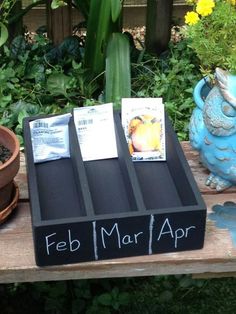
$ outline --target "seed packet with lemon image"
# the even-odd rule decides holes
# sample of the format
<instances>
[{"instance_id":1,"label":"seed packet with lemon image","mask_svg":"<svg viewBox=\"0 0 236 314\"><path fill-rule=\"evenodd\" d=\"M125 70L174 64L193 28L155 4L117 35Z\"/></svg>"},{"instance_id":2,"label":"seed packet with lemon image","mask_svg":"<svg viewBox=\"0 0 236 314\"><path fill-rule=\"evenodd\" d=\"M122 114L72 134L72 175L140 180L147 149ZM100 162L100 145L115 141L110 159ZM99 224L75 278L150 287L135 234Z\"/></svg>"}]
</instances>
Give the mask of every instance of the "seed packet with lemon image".
<instances>
[{"instance_id":1,"label":"seed packet with lemon image","mask_svg":"<svg viewBox=\"0 0 236 314\"><path fill-rule=\"evenodd\" d=\"M161 98L124 98L122 101L122 111L121 113L122 123L129 150L133 161L162 161L166 160L165 135L165 129L164 106Z\"/></svg>"}]
</instances>

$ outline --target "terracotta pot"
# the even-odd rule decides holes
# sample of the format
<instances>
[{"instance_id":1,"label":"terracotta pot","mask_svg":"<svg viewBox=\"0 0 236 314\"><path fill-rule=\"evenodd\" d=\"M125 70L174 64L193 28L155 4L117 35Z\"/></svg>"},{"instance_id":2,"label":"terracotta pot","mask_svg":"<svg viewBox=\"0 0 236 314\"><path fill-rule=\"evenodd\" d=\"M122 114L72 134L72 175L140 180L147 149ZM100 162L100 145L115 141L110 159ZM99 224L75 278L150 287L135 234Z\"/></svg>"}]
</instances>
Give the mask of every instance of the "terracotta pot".
<instances>
[{"instance_id":1,"label":"terracotta pot","mask_svg":"<svg viewBox=\"0 0 236 314\"><path fill-rule=\"evenodd\" d=\"M8 217L16 207L18 202L19 196L19 189L15 182L13 185L12 199L11 197L10 204L6 206L3 210L0 211L0 224L1 224L6 221Z\"/></svg>"},{"instance_id":2,"label":"terracotta pot","mask_svg":"<svg viewBox=\"0 0 236 314\"><path fill-rule=\"evenodd\" d=\"M14 178L19 170L20 162L20 147L19 142L15 134L6 127L0 126L0 144L1 144L11 151L12 155L7 161L0 166L0 211L1 211L8 207L9 204L11 204L13 197L14 199L15 189Z\"/></svg>"}]
</instances>

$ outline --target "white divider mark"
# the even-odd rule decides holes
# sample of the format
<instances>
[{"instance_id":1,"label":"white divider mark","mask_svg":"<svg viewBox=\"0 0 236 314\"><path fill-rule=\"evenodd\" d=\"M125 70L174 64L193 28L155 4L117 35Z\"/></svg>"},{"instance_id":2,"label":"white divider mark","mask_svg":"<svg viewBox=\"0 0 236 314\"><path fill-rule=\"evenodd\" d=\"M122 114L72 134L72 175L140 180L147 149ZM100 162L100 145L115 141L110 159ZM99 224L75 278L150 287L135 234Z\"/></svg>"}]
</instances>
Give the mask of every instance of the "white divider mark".
<instances>
[{"instance_id":1,"label":"white divider mark","mask_svg":"<svg viewBox=\"0 0 236 314\"><path fill-rule=\"evenodd\" d=\"M155 220L153 215L150 215L149 231L149 252L148 252L150 256L152 253L152 244L153 234L153 230L154 220Z\"/></svg>"},{"instance_id":2,"label":"white divider mark","mask_svg":"<svg viewBox=\"0 0 236 314\"><path fill-rule=\"evenodd\" d=\"M92 221L93 227L93 238L94 254L95 260L98 260L97 245L97 240L96 225L96 221L94 221L93 223Z\"/></svg>"}]
</instances>

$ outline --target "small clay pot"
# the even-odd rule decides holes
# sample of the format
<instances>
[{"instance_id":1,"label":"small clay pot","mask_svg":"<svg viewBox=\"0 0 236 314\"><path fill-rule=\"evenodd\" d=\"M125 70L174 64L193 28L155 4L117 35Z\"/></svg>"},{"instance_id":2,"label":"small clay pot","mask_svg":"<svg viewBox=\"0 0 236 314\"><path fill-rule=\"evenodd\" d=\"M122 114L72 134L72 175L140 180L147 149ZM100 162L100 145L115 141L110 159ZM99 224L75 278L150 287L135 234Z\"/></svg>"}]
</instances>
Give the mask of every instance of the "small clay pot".
<instances>
[{"instance_id":1,"label":"small clay pot","mask_svg":"<svg viewBox=\"0 0 236 314\"><path fill-rule=\"evenodd\" d=\"M19 142L16 135L12 131L5 127L0 126L0 143L8 149L12 154L10 158L0 166L0 211L1 211L8 207L9 203L10 205L15 194L14 178L19 170L20 164L20 147Z\"/></svg>"}]
</instances>

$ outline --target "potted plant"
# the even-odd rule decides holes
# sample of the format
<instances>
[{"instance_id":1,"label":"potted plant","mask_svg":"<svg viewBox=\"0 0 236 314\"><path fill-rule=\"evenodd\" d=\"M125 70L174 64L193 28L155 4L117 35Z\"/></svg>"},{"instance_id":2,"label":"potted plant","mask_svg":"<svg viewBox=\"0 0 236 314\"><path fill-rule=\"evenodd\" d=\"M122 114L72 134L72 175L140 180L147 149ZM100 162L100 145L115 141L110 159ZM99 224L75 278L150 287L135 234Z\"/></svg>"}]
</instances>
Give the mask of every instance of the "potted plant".
<instances>
[{"instance_id":1,"label":"potted plant","mask_svg":"<svg viewBox=\"0 0 236 314\"><path fill-rule=\"evenodd\" d=\"M193 147L199 151L201 160L206 167L210 170L210 174L206 182L211 188L221 191L231 186L236 184L236 152L235 148L236 138L236 37L236 0L195 0L186 2L193 4L193 10L188 12L185 17L186 27L186 34L189 41L189 45L196 53L201 65L201 70L205 78L198 83L194 90L194 99L197 105L192 114L189 127L190 131L190 141Z\"/></svg>"},{"instance_id":2,"label":"potted plant","mask_svg":"<svg viewBox=\"0 0 236 314\"><path fill-rule=\"evenodd\" d=\"M10 130L4 126L0 126L0 223L4 222L11 212L16 207L19 195L19 191L14 179L19 169L20 163L20 147L19 142L15 134Z\"/></svg>"},{"instance_id":3,"label":"potted plant","mask_svg":"<svg viewBox=\"0 0 236 314\"><path fill-rule=\"evenodd\" d=\"M232 73L236 73L236 29L235 25L236 19L236 0L186 0L186 2L193 5L193 10L186 13L185 18L186 27L185 29L185 33L189 41L189 46L194 50L198 57L201 65L201 70L204 75L212 76L217 66Z\"/></svg>"}]
</instances>

